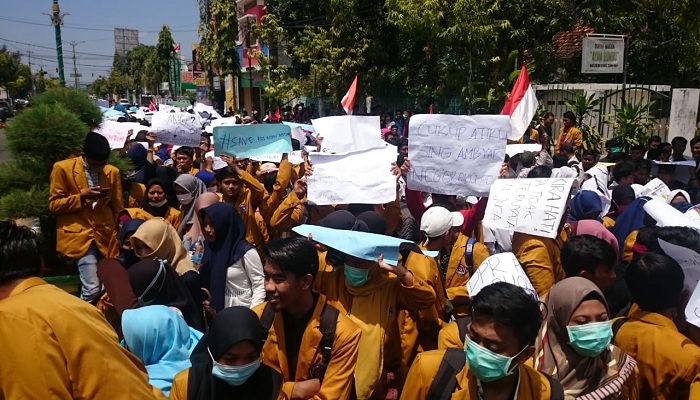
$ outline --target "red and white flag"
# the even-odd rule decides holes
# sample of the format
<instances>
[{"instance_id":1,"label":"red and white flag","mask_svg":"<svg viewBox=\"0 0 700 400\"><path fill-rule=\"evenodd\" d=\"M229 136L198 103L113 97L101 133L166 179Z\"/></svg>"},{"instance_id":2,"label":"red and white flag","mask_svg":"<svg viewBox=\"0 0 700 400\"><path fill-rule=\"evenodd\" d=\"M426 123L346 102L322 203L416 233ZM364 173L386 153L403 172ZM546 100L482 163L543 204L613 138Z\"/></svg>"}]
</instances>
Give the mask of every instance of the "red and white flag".
<instances>
[{"instance_id":1,"label":"red and white flag","mask_svg":"<svg viewBox=\"0 0 700 400\"><path fill-rule=\"evenodd\" d=\"M179 53L181 49L180 44L179 42L177 45L174 45L174 51L177 53Z\"/></svg>"},{"instance_id":2,"label":"red and white flag","mask_svg":"<svg viewBox=\"0 0 700 400\"><path fill-rule=\"evenodd\" d=\"M280 108L279 105L276 109L274 116L276 121L276 122L280 122L281 120Z\"/></svg>"},{"instance_id":3,"label":"red and white flag","mask_svg":"<svg viewBox=\"0 0 700 400\"><path fill-rule=\"evenodd\" d=\"M531 84L530 79L525 64L523 64L520 74L515 83L513 89L500 114L510 116L511 131L507 137L511 140L519 140L527 131L531 122L537 111L538 103L535 92Z\"/></svg>"},{"instance_id":4,"label":"red and white flag","mask_svg":"<svg viewBox=\"0 0 700 400\"><path fill-rule=\"evenodd\" d=\"M149 110L151 111L155 111L157 108L155 103L153 102L155 101L151 101L149 104Z\"/></svg>"},{"instance_id":5,"label":"red and white flag","mask_svg":"<svg viewBox=\"0 0 700 400\"><path fill-rule=\"evenodd\" d=\"M347 115L352 115L353 110L356 97L356 93L358 77L356 75L350 87L346 93L341 100L341 105L345 111Z\"/></svg>"}]
</instances>

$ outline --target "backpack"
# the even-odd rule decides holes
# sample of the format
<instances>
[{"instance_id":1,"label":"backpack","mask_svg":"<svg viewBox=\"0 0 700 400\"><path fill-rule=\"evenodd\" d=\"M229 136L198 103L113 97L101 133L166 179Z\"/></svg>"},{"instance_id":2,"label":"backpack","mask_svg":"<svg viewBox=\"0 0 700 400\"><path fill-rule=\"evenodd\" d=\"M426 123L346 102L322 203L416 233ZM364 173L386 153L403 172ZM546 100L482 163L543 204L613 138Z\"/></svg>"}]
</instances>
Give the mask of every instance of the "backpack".
<instances>
[{"instance_id":1,"label":"backpack","mask_svg":"<svg viewBox=\"0 0 700 400\"><path fill-rule=\"evenodd\" d=\"M337 320L339 313L338 309L330 305L326 304L322 311L320 323L320 328L322 335L320 343L320 350L322 357L318 379L322 382L328 365L331 359L332 347L335 335ZM269 331L274 321L275 313L269 303L267 303L260 318L260 322L264 329L263 345L267 339Z\"/></svg>"},{"instance_id":2,"label":"backpack","mask_svg":"<svg viewBox=\"0 0 700 400\"><path fill-rule=\"evenodd\" d=\"M446 351L437 373L429 390L426 400L450 400L456 386L456 374L463 369L466 362L465 354L463 349L455 348L446 349ZM564 400L564 392L561 383L547 374L540 372L546 377L549 382L551 389L550 400ZM472 319L469 317L463 317L456 320L458 326L460 338L463 344L466 333L466 327Z\"/></svg>"}]
</instances>

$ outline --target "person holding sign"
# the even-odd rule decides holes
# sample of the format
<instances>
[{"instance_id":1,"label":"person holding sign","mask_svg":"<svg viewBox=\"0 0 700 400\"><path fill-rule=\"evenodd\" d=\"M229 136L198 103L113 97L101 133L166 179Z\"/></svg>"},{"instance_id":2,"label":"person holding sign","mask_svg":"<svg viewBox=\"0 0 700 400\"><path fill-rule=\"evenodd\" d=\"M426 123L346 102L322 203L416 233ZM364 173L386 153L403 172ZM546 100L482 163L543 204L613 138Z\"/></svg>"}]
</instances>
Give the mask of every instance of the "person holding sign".
<instances>
[{"instance_id":1,"label":"person holding sign","mask_svg":"<svg viewBox=\"0 0 700 400\"><path fill-rule=\"evenodd\" d=\"M265 241L256 220L256 211L264 199L265 190L262 184L249 173L240 167L237 159L227 154L221 154L221 160L225 162L228 166L216 172L216 177L221 195L221 200L234 206L243 220L246 230L246 240L256 248L262 257Z\"/></svg>"},{"instance_id":2,"label":"person holding sign","mask_svg":"<svg viewBox=\"0 0 700 400\"><path fill-rule=\"evenodd\" d=\"M611 344L613 331L608 308L603 293L593 282L581 277L572 277L559 282L550 290L547 300L547 316L536 342L536 349L533 359L535 368L556 378L562 384L566 398L614 398L620 400L636 400L638 395L638 373L635 360L617 347Z\"/></svg>"},{"instance_id":3,"label":"person holding sign","mask_svg":"<svg viewBox=\"0 0 700 400\"><path fill-rule=\"evenodd\" d=\"M633 301L639 306L639 310L634 312L627 318L622 318L613 322L613 344L632 356L637 361L640 374L640 399L700 399L700 348L679 332L673 321L676 314L683 311L677 309L684 285L684 274L680 265L673 259L662 254L651 252L634 259L627 268L626 281L632 295Z\"/></svg>"},{"instance_id":4,"label":"person holding sign","mask_svg":"<svg viewBox=\"0 0 700 400\"><path fill-rule=\"evenodd\" d=\"M539 304L532 295L521 288L506 282L498 282L485 287L472 299L472 320L467 327L466 344L464 349L435 350L419 354L411 367L401 396L401 400L446 399L494 399L508 399L512 398L534 400L563 399L562 388L555 380L524 364L534 353L534 342L542 321L542 316Z\"/></svg>"}]
</instances>

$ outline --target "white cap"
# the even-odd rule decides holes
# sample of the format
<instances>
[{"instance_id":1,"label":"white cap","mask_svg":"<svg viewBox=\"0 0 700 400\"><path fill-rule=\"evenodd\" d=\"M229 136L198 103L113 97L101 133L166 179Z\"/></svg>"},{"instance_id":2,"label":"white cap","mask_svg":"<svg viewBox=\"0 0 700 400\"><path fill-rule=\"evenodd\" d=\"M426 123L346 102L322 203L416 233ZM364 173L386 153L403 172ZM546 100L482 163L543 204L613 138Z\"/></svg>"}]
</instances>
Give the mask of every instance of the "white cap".
<instances>
[{"instance_id":1,"label":"white cap","mask_svg":"<svg viewBox=\"0 0 700 400\"><path fill-rule=\"evenodd\" d=\"M460 226L464 223L464 216L459 212L451 212L442 207L436 206L437 207L432 207L425 211L421 219L420 229L428 238L435 237L442 235L448 231L453 227ZM428 240L424 243L427 244Z\"/></svg>"}]
</instances>

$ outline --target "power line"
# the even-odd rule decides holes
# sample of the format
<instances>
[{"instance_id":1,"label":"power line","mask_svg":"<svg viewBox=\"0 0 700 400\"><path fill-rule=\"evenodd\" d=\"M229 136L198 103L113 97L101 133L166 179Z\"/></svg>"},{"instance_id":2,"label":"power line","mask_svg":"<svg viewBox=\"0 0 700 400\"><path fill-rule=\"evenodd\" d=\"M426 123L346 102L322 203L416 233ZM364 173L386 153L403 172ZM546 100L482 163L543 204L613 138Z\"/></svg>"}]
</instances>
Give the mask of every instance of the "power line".
<instances>
[{"instance_id":1,"label":"power line","mask_svg":"<svg viewBox=\"0 0 700 400\"><path fill-rule=\"evenodd\" d=\"M90 31L113 32L115 28L93 28L77 26L67 25L63 24L61 28L68 29L81 30ZM48 24L42 23L32 21L22 20L4 17L0 17L0 20L17 23L29 25L40 26L49 26ZM186 30L170 30L171 32L178 33L188 33L197 32L197 29L188 29ZM139 32L150 33L159 33L160 29L158 30L139 30Z\"/></svg>"}]
</instances>

